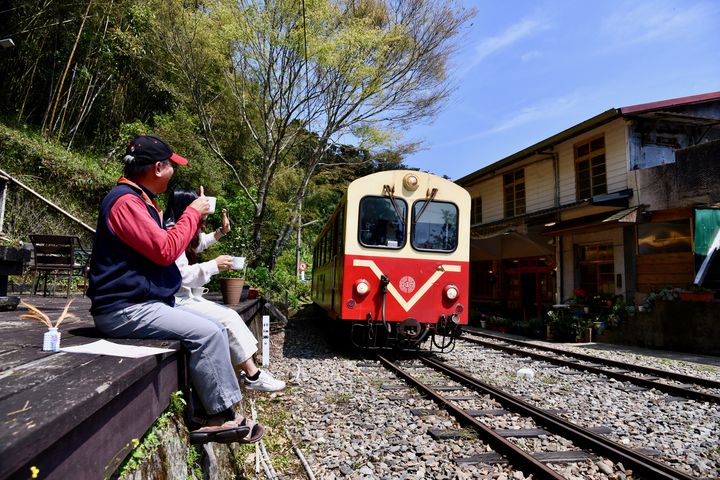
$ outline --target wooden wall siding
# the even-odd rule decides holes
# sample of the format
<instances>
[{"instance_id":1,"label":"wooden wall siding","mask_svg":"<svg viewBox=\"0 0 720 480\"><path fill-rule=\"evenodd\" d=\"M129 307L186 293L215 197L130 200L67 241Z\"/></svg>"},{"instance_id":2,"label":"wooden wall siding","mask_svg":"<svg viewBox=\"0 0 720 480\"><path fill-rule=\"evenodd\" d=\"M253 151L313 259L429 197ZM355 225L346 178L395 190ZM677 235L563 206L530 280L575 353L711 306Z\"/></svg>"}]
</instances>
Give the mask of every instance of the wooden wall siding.
<instances>
[{"instance_id":1,"label":"wooden wall siding","mask_svg":"<svg viewBox=\"0 0 720 480\"><path fill-rule=\"evenodd\" d=\"M643 293L647 293L654 289L658 290L669 286L682 288L693 282L694 278L693 253L670 253L668 254L658 254L639 256L637 258L637 291Z\"/></svg>"},{"instance_id":2,"label":"wooden wall siding","mask_svg":"<svg viewBox=\"0 0 720 480\"><path fill-rule=\"evenodd\" d=\"M502 175L498 175L481 183L481 195L483 199L482 212L483 223L488 223L504 219L503 218L503 184Z\"/></svg>"},{"instance_id":3,"label":"wooden wall siding","mask_svg":"<svg viewBox=\"0 0 720 480\"><path fill-rule=\"evenodd\" d=\"M555 182L552 159L549 159L528 165L525 169L526 209L527 214L550 208L555 207Z\"/></svg>"},{"instance_id":4,"label":"wooden wall siding","mask_svg":"<svg viewBox=\"0 0 720 480\"><path fill-rule=\"evenodd\" d=\"M555 207L555 194L553 164L552 158L535 163L531 163L524 167L517 165L496 175L471 186L468 190L473 198L478 196L482 196L482 213L483 223L488 223L504 219L503 202L503 174L520 168L524 168L526 203L526 214L550 208Z\"/></svg>"},{"instance_id":5,"label":"wooden wall siding","mask_svg":"<svg viewBox=\"0 0 720 480\"><path fill-rule=\"evenodd\" d=\"M564 205L576 202L575 168L574 163L574 144L601 134L605 135L606 163L606 169L608 193L616 192L628 188L627 131L625 121L620 118L610 123L597 128L587 133L562 143L556 149L559 155L560 185L560 204Z\"/></svg>"},{"instance_id":6,"label":"wooden wall siding","mask_svg":"<svg viewBox=\"0 0 720 480\"><path fill-rule=\"evenodd\" d=\"M621 191L628 188L628 160L627 131L626 122L622 120L618 120L610 124L611 128L607 129L605 138L606 148L607 182L609 193Z\"/></svg>"},{"instance_id":7,"label":"wooden wall siding","mask_svg":"<svg viewBox=\"0 0 720 480\"><path fill-rule=\"evenodd\" d=\"M559 157L559 178L560 188L559 205L576 203L576 194L574 156L573 146L578 142L601 134L605 135L606 161L606 169L608 193L614 193L628 188L627 129L624 119L617 120L560 144L555 149ZM553 160L550 158L540 161L536 158L525 166L526 212L530 213L555 207L555 180ZM476 184L468 189L472 197L482 196L482 213L483 223L499 221L504 219L502 173L523 167L519 163Z\"/></svg>"}]
</instances>

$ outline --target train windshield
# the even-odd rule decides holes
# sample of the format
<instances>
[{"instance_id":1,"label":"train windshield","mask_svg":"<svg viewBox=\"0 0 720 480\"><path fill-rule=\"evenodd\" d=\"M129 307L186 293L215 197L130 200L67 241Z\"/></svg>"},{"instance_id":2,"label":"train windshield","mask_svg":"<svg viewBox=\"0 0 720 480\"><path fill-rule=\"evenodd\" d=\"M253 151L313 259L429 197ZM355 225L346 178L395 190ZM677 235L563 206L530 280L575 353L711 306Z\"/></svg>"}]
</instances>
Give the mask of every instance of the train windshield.
<instances>
[{"instance_id":1,"label":"train windshield","mask_svg":"<svg viewBox=\"0 0 720 480\"><path fill-rule=\"evenodd\" d=\"M411 237L411 245L418 250L451 251L456 250L458 239L458 209L456 205L447 202L433 201L428 202L423 200L416 202L413 206L413 227Z\"/></svg>"},{"instance_id":2,"label":"train windshield","mask_svg":"<svg viewBox=\"0 0 720 480\"><path fill-rule=\"evenodd\" d=\"M384 197L367 196L360 201L359 212L359 239L362 246L400 249L406 244L406 233L407 205L405 201L396 197L394 204L390 198Z\"/></svg>"}]
</instances>

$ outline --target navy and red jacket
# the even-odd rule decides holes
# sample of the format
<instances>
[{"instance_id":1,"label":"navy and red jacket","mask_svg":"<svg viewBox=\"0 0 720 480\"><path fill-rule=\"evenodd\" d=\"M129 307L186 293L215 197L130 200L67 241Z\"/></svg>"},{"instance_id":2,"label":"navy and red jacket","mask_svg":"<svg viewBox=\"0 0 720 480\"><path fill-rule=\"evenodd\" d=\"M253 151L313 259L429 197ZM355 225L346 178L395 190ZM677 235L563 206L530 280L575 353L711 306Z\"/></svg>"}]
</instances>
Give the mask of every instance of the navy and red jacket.
<instances>
[{"instance_id":1,"label":"navy and red jacket","mask_svg":"<svg viewBox=\"0 0 720 480\"><path fill-rule=\"evenodd\" d=\"M90 267L88 296L91 300L91 315L98 315L113 312L132 305L152 301L162 301L170 306L174 306L174 294L181 286L181 275L174 262L186 248L197 230L202 215L192 207L188 207L172 228L165 230L162 225L162 214L152 193L125 178L121 178L118 183L106 196L101 203Z\"/></svg>"}]
</instances>

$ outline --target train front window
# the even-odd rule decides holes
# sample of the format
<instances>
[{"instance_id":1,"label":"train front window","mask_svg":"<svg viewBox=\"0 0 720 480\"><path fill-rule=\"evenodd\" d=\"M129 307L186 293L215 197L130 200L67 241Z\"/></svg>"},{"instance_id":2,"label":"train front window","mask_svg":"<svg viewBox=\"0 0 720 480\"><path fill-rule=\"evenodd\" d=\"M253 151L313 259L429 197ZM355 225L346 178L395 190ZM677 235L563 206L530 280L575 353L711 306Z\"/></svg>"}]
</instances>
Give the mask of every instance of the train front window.
<instances>
[{"instance_id":1,"label":"train front window","mask_svg":"<svg viewBox=\"0 0 720 480\"><path fill-rule=\"evenodd\" d=\"M456 249L458 240L458 209L456 205L446 202L435 201L427 202L423 200L415 203L412 210L413 224L411 235L411 245L418 250L452 251Z\"/></svg>"},{"instance_id":2,"label":"train front window","mask_svg":"<svg viewBox=\"0 0 720 480\"><path fill-rule=\"evenodd\" d=\"M384 197L367 196L360 201L359 212L359 240L362 246L401 249L406 243L406 232L405 227L407 216L407 205L405 201L396 197L394 206L390 198Z\"/></svg>"}]
</instances>

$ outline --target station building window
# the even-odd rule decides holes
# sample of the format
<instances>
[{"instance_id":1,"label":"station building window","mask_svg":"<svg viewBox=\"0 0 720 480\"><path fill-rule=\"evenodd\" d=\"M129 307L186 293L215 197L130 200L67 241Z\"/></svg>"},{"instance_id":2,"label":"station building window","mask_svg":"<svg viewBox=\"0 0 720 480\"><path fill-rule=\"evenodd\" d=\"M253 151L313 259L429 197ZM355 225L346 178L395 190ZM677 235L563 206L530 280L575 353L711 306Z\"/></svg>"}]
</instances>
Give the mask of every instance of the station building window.
<instances>
[{"instance_id":1,"label":"station building window","mask_svg":"<svg viewBox=\"0 0 720 480\"><path fill-rule=\"evenodd\" d=\"M598 195L607 194L607 188L606 163L604 136L600 136L591 139L585 142L576 144L574 147L576 180L576 199L580 201Z\"/></svg>"},{"instance_id":2,"label":"station building window","mask_svg":"<svg viewBox=\"0 0 720 480\"><path fill-rule=\"evenodd\" d=\"M579 258L579 286L588 293L614 295L615 291L614 259L613 252L613 245L610 243L604 244L581 245L578 252Z\"/></svg>"},{"instance_id":3,"label":"station building window","mask_svg":"<svg viewBox=\"0 0 720 480\"><path fill-rule=\"evenodd\" d=\"M519 169L512 172L507 173L503 175L504 209L504 216L507 218L525 214L525 188L524 169Z\"/></svg>"},{"instance_id":4,"label":"station building window","mask_svg":"<svg viewBox=\"0 0 720 480\"><path fill-rule=\"evenodd\" d=\"M482 223L482 197L473 197L471 207L471 225L477 225Z\"/></svg>"}]
</instances>

